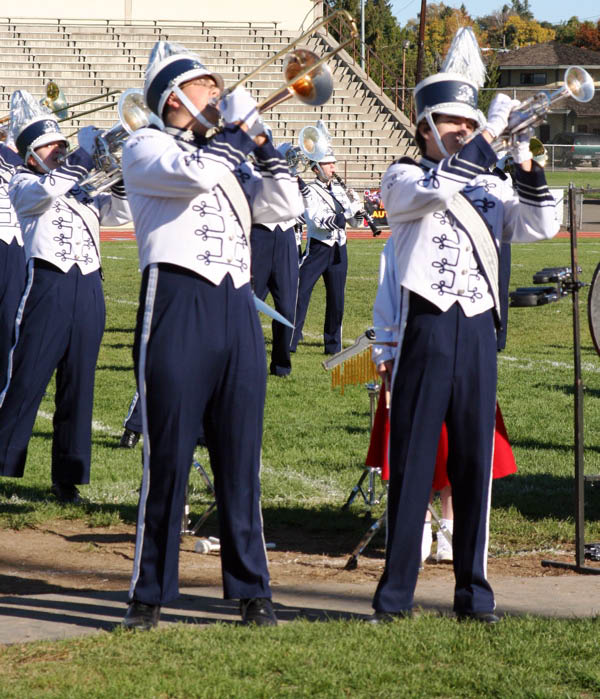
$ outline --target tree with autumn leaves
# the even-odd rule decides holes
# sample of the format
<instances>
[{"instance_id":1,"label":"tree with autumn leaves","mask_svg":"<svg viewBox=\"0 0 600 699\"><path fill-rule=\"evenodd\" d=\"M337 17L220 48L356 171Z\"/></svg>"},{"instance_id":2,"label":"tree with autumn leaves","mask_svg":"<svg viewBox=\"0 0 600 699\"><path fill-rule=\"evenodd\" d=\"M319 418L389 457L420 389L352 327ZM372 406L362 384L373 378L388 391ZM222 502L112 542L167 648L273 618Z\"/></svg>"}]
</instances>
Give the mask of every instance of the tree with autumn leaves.
<instances>
[{"instance_id":1,"label":"tree with autumn leaves","mask_svg":"<svg viewBox=\"0 0 600 699\"><path fill-rule=\"evenodd\" d=\"M572 17L568 22L554 25L544 21L539 22L533 17L528 0L511 0L510 5L505 4L490 15L474 18L469 15L464 5L459 8L448 7L444 2L426 4L423 76L438 72L457 28L471 25L481 46L489 50L487 87L495 87L498 73L494 66L494 51L500 49L512 49L554 40L600 51L600 23L580 22L577 17ZM419 29L419 17L409 20L403 28L399 25L393 14L389 0L364 0L366 49L369 56L369 70L372 78L380 83L382 75L391 99L404 64L406 86L414 86L417 57ZM360 0L324 0L328 10L345 9L359 21L360 15ZM486 101L485 95L491 97L491 92L485 92L480 96Z\"/></svg>"}]
</instances>

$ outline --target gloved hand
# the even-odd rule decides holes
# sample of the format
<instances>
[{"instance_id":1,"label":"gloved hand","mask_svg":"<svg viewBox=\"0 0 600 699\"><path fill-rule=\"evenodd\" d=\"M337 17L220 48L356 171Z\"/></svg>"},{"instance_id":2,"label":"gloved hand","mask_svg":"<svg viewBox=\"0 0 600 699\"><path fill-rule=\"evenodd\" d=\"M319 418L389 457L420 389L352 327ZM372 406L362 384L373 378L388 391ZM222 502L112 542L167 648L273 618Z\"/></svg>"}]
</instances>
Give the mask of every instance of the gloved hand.
<instances>
[{"instance_id":1,"label":"gloved hand","mask_svg":"<svg viewBox=\"0 0 600 699\"><path fill-rule=\"evenodd\" d=\"M218 106L225 123L233 123L239 121L245 122L250 130L259 116L256 102L245 88L239 87L232 92L224 96L220 101Z\"/></svg>"},{"instance_id":2,"label":"gloved hand","mask_svg":"<svg viewBox=\"0 0 600 699\"><path fill-rule=\"evenodd\" d=\"M91 125L83 127L79 130L77 135L79 147L86 151L89 155L93 155L96 149L96 139L103 131Z\"/></svg>"},{"instance_id":3,"label":"gloved hand","mask_svg":"<svg viewBox=\"0 0 600 699\"><path fill-rule=\"evenodd\" d=\"M528 160L531 160L533 156L530 149L530 139L533 134L533 129L525 129L516 136L512 145L511 144L510 153L512 158L515 163L520 164Z\"/></svg>"},{"instance_id":4,"label":"gloved hand","mask_svg":"<svg viewBox=\"0 0 600 699\"><path fill-rule=\"evenodd\" d=\"M491 135L495 139L503 133L507 127L509 118L511 112L521 104L518 100L514 100L502 93L498 93L493 99L489 107L487 121L485 128Z\"/></svg>"},{"instance_id":5,"label":"gloved hand","mask_svg":"<svg viewBox=\"0 0 600 699\"><path fill-rule=\"evenodd\" d=\"M268 139L268 134L267 130L268 128L260 116L254 122L252 126L246 131L247 135L253 138L263 133Z\"/></svg>"}]
</instances>

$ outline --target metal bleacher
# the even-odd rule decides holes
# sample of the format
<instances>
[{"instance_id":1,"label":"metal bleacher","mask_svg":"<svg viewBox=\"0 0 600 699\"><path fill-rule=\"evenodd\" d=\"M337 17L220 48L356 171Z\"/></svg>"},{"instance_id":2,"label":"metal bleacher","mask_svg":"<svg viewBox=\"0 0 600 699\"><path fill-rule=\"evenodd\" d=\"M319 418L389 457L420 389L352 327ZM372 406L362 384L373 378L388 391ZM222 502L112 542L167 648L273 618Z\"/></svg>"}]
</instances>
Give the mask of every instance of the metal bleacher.
<instances>
[{"instance_id":1,"label":"metal bleacher","mask_svg":"<svg viewBox=\"0 0 600 699\"><path fill-rule=\"evenodd\" d=\"M70 104L95 96L91 103L74 109L76 115L100 105L115 102L119 96L107 97L109 91L143 86L144 72L150 49L158 39L176 41L199 54L209 69L221 73L227 86L250 73L253 69L293 40L296 34L276 28L275 23L205 24L192 25L177 23L120 24L116 21L94 22L79 22L75 20L18 20L0 18L0 115L8 112L10 96L14 89L25 89L42 98L47 81L54 80L63 90ZM353 61L349 55L342 51L327 62L333 74L335 88L331 99L320 107L310 107L293 98L263 115L271 130L276 144L286 141L296 143L300 128L321 119L327 124L338 161L338 171L348 184L358 189L378 187L383 172L394 158L413 153L411 125L407 119ZM247 82L246 86L259 101L283 85L281 59ZM62 129L69 135L88 123L103 129L109 128L118 121L115 105L107 109L74 118ZM322 56L336 44L329 35L317 34L308 43L310 48Z\"/></svg>"}]
</instances>

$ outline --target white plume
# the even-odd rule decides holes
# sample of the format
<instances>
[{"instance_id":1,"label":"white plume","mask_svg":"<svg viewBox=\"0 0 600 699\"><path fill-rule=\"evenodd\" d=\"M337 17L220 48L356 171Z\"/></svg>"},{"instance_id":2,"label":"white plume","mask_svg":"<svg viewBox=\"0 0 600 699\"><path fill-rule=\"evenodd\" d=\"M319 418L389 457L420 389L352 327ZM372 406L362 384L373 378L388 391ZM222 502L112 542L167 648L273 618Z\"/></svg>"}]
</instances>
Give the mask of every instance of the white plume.
<instances>
[{"instance_id":1,"label":"white plume","mask_svg":"<svg viewBox=\"0 0 600 699\"><path fill-rule=\"evenodd\" d=\"M460 27L456 33L453 39L447 55L442 66L442 72L457 73L474 82L480 88L484 85L486 74L486 70L478 43L472 28L470 27Z\"/></svg>"}]
</instances>

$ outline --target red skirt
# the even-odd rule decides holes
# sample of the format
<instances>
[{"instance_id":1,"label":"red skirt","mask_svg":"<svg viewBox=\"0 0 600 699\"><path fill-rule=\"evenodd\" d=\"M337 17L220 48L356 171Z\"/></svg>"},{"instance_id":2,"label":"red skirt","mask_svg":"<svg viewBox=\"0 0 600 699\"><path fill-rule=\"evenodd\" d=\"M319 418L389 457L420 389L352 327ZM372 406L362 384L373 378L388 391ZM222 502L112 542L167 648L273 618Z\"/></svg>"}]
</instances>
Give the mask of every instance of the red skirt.
<instances>
[{"instance_id":1,"label":"red skirt","mask_svg":"<svg viewBox=\"0 0 600 699\"><path fill-rule=\"evenodd\" d=\"M374 468L381 468L381 474L382 480L389 480L389 470L388 449L390 429L389 411L385 406L385 393L382 389L380 393L367 455L364 465ZM503 477L517 472L517 467L498 403L496 409L496 419L492 473L494 479ZM443 423L438 447L432 488L438 491L449 485L446 468L448 452L448 442L446 425Z\"/></svg>"}]
</instances>

